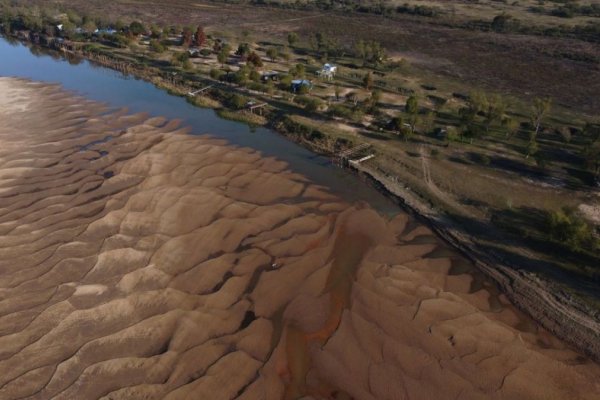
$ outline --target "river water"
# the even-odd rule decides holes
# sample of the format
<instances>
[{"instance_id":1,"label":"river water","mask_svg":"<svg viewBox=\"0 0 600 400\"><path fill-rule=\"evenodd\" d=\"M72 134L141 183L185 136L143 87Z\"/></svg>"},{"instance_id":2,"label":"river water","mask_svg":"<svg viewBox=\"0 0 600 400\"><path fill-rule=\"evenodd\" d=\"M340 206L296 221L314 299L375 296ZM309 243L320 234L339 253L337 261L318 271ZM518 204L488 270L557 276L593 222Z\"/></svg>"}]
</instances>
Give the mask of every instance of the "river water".
<instances>
[{"instance_id":1,"label":"river water","mask_svg":"<svg viewBox=\"0 0 600 400\"><path fill-rule=\"evenodd\" d=\"M333 166L328 158L317 155L286 139L272 130L261 128L252 129L245 124L220 118L212 109L205 109L193 106L180 97L170 95L164 90L157 88L152 84L104 67L99 66L85 60L68 61L55 53L51 54L38 48L30 48L18 42L10 42L0 37L0 76L17 77L58 84L75 93L90 99L103 102L113 107L125 107L132 112L143 112L158 116L181 120L184 126L191 126L193 134L206 134L225 139L236 145L254 148L266 156L274 156L288 163L291 169L326 187L347 201L366 201L381 213L388 215L393 215L401 211L396 205L372 188L361 182L347 172Z\"/></svg>"}]
</instances>

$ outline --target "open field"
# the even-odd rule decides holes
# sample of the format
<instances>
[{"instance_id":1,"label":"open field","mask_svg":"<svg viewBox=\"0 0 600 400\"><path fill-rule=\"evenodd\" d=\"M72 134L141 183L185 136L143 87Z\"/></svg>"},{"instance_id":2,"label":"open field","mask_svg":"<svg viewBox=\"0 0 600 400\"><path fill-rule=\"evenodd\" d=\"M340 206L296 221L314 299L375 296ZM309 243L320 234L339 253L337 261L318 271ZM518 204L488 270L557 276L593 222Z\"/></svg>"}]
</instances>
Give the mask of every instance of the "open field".
<instances>
[{"instance_id":1,"label":"open field","mask_svg":"<svg viewBox=\"0 0 600 400\"><path fill-rule=\"evenodd\" d=\"M86 14L100 16L109 20L123 19L129 21L136 19L163 26L173 24L203 25L208 32L225 39L242 40L242 32L251 33L253 40L284 42L288 31L298 32L303 40L316 32L323 32L350 49L358 39L379 41L387 49L390 56L406 58L417 70L423 70L424 84L445 86L465 92L481 87L492 91L531 99L536 96L551 96L557 104L594 117L600 110L600 100L596 94L600 92L600 47L596 44L572 39L493 33L459 29L435 23L426 18L400 15L393 19L369 15L340 13L335 11L294 11L292 16L289 10L232 4L194 2L187 0L171 1L167 4L155 1L94 1L70 1L68 5ZM34 0L20 0L21 4L37 4L47 6L54 3Z\"/></svg>"},{"instance_id":2,"label":"open field","mask_svg":"<svg viewBox=\"0 0 600 400\"><path fill-rule=\"evenodd\" d=\"M287 168L284 162L212 138L189 135L174 122L110 109L63 92L60 87L0 77L0 221L0 398L5 399L266 399L328 398L396 399L399 393L408 398L563 398L596 399L600 393L599 366L575 352L520 313L484 278L469 274L469 264L435 237L430 230L402 213L389 220L364 205L349 205Z\"/></svg>"}]
</instances>

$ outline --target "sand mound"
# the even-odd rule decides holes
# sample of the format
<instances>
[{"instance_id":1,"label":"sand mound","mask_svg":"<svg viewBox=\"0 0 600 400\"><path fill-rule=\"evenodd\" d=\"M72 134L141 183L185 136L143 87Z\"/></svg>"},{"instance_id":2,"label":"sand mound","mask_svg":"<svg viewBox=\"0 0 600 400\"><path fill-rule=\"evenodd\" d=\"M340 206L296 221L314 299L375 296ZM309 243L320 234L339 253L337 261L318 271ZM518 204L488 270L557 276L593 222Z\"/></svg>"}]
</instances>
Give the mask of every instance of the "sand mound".
<instances>
[{"instance_id":1,"label":"sand mound","mask_svg":"<svg viewBox=\"0 0 600 400\"><path fill-rule=\"evenodd\" d=\"M0 273L0 399L350 399L533 399L598 398L600 369L541 330L469 274L453 274L453 265L461 261L426 229L401 214L389 222L365 205L351 206L291 171L281 162L213 138L188 135L173 122L115 111L65 93L59 87L2 78L0 82Z\"/></svg>"}]
</instances>

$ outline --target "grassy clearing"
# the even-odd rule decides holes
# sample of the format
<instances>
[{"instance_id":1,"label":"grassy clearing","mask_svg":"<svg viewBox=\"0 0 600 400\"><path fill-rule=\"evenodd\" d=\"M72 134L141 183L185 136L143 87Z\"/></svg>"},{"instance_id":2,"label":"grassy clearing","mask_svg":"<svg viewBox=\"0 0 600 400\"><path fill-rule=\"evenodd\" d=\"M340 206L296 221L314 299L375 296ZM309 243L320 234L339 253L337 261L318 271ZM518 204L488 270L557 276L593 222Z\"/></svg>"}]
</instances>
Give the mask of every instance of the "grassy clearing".
<instances>
[{"instance_id":1,"label":"grassy clearing","mask_svg":"<svg viewBox=\"0 0 600 400\"><path fill-rule=\"evenodd\" d=\"M217 111L219 116L226 119L245 123L251 126L265 126L268 122L266 118L262 116L245 111L233 111L225 109L221 109Z\"/></svg>"}]
</instances>

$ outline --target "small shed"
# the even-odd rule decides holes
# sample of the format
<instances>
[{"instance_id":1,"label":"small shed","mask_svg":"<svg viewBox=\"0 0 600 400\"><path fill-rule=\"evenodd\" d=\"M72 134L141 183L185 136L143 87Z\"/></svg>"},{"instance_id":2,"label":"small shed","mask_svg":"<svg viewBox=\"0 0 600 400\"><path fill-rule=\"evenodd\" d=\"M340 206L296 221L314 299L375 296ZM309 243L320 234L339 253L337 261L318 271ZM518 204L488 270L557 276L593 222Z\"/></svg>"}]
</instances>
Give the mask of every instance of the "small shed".
<instances>
[{"instance_id":1,"label":"small shed","mask_svg":"<svg viewBox=\"0 0 600 400\"><path fill-rule=\"evenodd\" d=\"M325 63L322 69L316 72L317 76L323 77L327 79L328 80L332 80L334 77L337 71L337 66L334 65L329 63Z\"/></svg>"},{"instance_id":2,"label":"small shed","mask_svg":"<svg viewBox=\"0 0 600 400\"><path fill-rule=\"evenodd\" d=\"M187 51L189 56L193 58L196 58L200 56L200 49L198 48L189 48Z\"/></svg>"},{"instance_id":3,"label":"small shed","mask_svg":"<svg viewBox=\"0 0 600 400\"><path fill-rule=\"evenodd\" d=\"M292 80L291 84L291 88L293 92L297 92L302 87L307 87L309 91L311 88L312 90L312 82L308 80L304 79L300 79L296 80Z\"/></svg>"},{"instance_id":4,"label":"small shed","mask_svg":"<svg viewBox=\"0 0 600 400\"><path fill-rule=\"evenodd\" d=\"M262 73L261 78L261 79L263 82L272 81L278 81L279 79L279 73L275 71L269 71Z\"/></svg>"}]
</instances>

